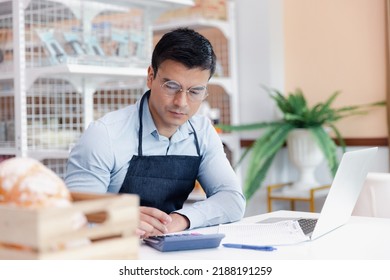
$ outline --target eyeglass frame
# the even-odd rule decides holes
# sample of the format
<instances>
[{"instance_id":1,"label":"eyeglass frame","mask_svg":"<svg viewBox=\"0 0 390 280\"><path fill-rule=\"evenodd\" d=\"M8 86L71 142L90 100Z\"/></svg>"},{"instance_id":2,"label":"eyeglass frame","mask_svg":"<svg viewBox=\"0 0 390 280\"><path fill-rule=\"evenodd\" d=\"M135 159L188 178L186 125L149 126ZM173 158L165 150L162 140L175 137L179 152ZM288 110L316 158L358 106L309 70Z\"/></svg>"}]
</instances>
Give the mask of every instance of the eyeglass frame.
<instances>
[{"instance_id":1,"label":"eyeglass frame","mask_svg":"<svg viewBox=\"0 0 390 280\"><path fill-rule=\"evenodd\" d=\"M207 86L200 85L196 86L193 86L185 90L184 90L182 85L178 82L174 80L167 80L161 84L160 85L160 86L164 91L166 95L172 97L176 95L177 93L185 91L184 92L186 93L186 97L192 102L200 102L206 99L208 95L207 88ZM205 91L204 94L201 99L194 99L194 96L191 91L192 90L197 87L200 88L200 87ZM168 83L173 83L177 85L179 87L178 88L173 95L173 92L169 92L170 90L169 88L165 87ZM157 71L157 75L164 81L164 78L163 80L158 72Z\"/></svg>"}]
</instances>

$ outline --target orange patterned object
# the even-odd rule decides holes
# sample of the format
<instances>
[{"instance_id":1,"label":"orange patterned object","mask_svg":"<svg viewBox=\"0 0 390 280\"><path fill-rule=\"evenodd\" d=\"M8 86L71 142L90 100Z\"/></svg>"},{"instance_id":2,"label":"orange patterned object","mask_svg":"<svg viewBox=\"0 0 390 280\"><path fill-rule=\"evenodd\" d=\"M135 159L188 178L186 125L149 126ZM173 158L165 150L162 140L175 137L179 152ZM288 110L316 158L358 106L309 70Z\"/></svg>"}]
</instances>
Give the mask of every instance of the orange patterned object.
<instances>
[{"instance_id":1,"label":"orange patterned object","mask_svg":"<svg viewBox=\"0 0 390 280\"><path fill-rule=\"evenodd\" d=\"M37 160L29 158L16 157L14 158L8 159L0 163L0 202L12 205L29 208L38 208L54 206L57 207L65 207L70 205L71 201L70 193L65 184L56 174Z\"/></svg>"},{"instance_id":2,"label":"orange patterned object","mask_svg":"<svg viewBox=\"0 0 390 280\"><path fill-rule=\"evenodd\" d=\"M35 209L54 207L72 207L72 202L71 195L65 184L61 178L57 176L54 172L37 160L30 158L14 157L1 162L0 165L0 203L20 208ZM90 244L90 239L83 238L69 242L52 244L51 249L56 251L79 246ZM81 213L75 213L72 224L74 231L87 225L87 218ZM24 246L19 244L3 243L0 242L0 247L29 251L34 250L28 246Z\"/></svg>"}]
</instances>

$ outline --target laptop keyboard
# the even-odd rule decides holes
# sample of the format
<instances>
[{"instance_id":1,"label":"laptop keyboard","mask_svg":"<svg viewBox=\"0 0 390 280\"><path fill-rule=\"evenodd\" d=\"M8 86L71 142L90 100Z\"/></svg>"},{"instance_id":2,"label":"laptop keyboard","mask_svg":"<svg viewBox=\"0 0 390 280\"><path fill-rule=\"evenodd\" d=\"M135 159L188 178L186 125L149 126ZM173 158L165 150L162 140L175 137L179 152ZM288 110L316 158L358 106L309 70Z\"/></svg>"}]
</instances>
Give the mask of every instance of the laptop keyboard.
<instances>
[{"instance_id":1,"label":"laptop keyboard","mask_svg":"<svg viewBox=\"0 0 390 280\"><path fill-rule=\"evenodd\" d=\"M317 219L306 219L300 218L302 219L298 219L298 222L305 235L307 235L313 232L314 229L317 222Z\"/></svg>"}]
</instances>

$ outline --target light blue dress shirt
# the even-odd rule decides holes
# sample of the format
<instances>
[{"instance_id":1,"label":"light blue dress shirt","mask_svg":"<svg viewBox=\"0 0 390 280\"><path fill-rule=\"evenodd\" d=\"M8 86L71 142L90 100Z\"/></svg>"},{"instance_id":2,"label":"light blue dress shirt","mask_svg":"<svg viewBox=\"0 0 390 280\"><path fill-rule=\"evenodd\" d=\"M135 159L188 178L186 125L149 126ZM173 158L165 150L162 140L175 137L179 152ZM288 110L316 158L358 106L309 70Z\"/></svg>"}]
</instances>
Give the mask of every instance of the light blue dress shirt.
<instances>
[{"instance_id":1,"label":"light blue dress shirt","mask_svg":"<svg viewBox=\"0 0 390 280\"><path fill-rule=\"evenodd\" d=\"M138 154L138 140L139 120L138 116L140 101L117 111L109 113L97 121L91 123L71 152L69 157L65 182L71 191L94 192L103 193L107 192L118 193L124 180L132 156ZM207 199L190 204L185 204L183 208L175 212L185 215L190 220L190 228L201 227L236 221L242 218L245 210L245 201L239 181L226 156L219 136L207 118L196 114L190 120L197 134L202 158L197 178L206 193ZM150 113L147 102L144 102L143 121L143 155L197 155L193 131L188 122L182 125L170 139L158 133Z\"/></svg>"}]
</instances>

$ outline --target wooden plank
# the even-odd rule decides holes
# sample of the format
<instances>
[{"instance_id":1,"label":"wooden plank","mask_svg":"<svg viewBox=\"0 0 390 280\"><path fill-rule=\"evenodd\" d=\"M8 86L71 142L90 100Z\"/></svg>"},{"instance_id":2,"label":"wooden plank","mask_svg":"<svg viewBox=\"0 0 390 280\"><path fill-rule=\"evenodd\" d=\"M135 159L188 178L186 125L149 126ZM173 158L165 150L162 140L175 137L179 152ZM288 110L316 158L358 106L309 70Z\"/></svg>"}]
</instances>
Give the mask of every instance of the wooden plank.
<instances>
[{"instance_id":1,"label":"wooden plank","mask_svg":"<svg viewBox=\"0 0 390 280\"><path fill-rule=\"evenodd\" d=\"M92 194L78 193L72 195L74 201L71 207L60 208L30 209L23 209L4 205L0 205L0 244L17 244L28 248L31 250L23 250L0 246L0 259L59 259L109 258L134 258L138 250L139 238L135 233L139 220L139 198L135 195ZM77 228L77 218L88 217L88 224ZM75 243L84 244L77 247L71 247Z\"/></svg>"},{"instance_id":2,"label":"wooden plank","mask_svg":"<svg viewBox=\"0 0 390 280\"><path fill-rule=\"evenodd\" d=\"M0 203L0 242L15 244L23 240L22 245L33 246L38 243L39 237L36 228L39 222L39 212L10 206L2 205ZM30 230L27 234L26 230Z\"/></svg>"},{"instance_id":3,"label":"wooden plank","mask_svg":"<svg viewBox=\"0 0 390 280\"><path fill-rule=\"evenodd\" d=\"M123 238L116 238L95 242L90 245L54 252L39 253L35 251L27 251L4 248L0 247L0 259L15 260L51 260L62 260L101 259L138 259L138 251L140 240L136 235L131 237Z\"/></svg>"}]
</instances>

